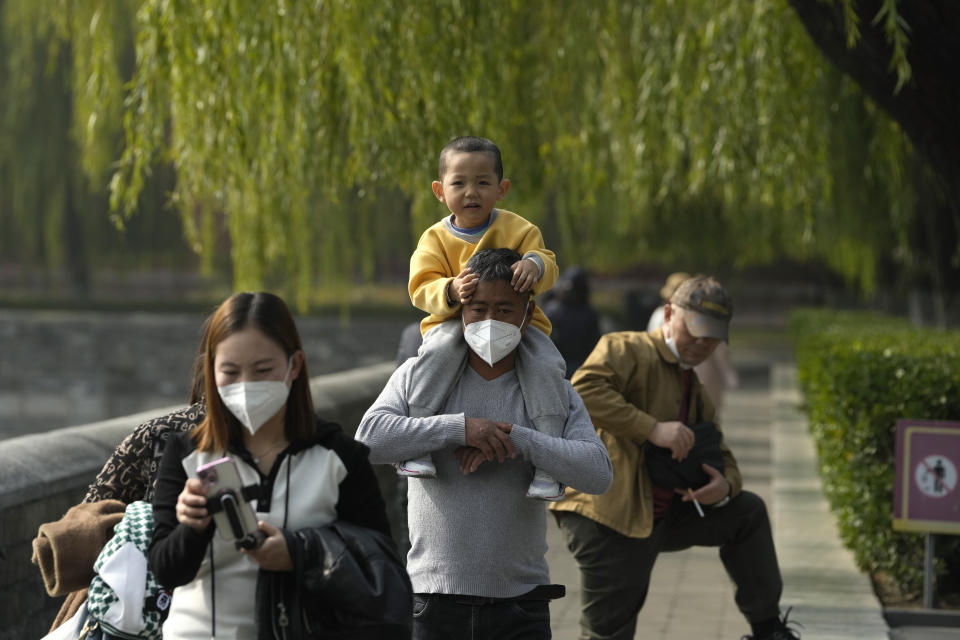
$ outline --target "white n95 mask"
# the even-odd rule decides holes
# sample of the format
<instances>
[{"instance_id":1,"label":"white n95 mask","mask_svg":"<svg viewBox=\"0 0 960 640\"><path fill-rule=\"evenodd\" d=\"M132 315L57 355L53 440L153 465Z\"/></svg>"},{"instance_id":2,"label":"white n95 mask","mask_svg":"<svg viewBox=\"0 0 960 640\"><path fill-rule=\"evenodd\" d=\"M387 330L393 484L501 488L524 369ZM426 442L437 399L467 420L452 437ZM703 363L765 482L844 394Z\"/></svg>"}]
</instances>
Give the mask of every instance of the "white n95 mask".
<instances>
[{"instance_id":1,"label":"white n95 mask","mask_svg":"<svg viewBox=\"0 0 960 640\"><path fill-rule=\"evenodd\" d=\"M520 343L522 336L520 328L514 324L490 319L464 325L464 338L471 350L489 365L492 366L511 353ZM526 310L521 324L526 320Z\"/></svg>"},{"instance_id":2,"label":"white n95 mask","mask_svg":"<svg viewBox=\"0 0 960 640\"><path fill-rule=\"evenodd\" d=\"M233 415L249 430L252 435L284 405L288 397L290 388L287 380L292 366L292 356L288 363L287 371L283 381L258 381L240 382L222 386L218 386L218 392L223 402Z\"/></svg>"}]
</instances>

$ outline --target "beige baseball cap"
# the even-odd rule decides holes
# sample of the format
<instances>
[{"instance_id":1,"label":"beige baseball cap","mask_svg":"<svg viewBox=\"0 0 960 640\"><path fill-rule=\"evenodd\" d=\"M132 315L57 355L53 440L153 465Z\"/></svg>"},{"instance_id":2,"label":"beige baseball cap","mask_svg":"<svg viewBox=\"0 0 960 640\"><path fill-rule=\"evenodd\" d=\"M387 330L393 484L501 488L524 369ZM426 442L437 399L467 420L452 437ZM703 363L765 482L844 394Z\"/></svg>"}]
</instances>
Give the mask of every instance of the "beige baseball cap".
<instances>
[{"instance_id":1,"label":"beige baseball cap","mask_svg":"<svg viewBox=\"0 0 960 640\"><path fill-rule=\"evenodd\" d=\"M685 309L684 319L688 331L696 338L716 338L728 342L728 329L733 310L730 296L715 278L707 276L696 276L686 280L679 286L670 299L671 304Z\"/></svg>"}]
</instances>

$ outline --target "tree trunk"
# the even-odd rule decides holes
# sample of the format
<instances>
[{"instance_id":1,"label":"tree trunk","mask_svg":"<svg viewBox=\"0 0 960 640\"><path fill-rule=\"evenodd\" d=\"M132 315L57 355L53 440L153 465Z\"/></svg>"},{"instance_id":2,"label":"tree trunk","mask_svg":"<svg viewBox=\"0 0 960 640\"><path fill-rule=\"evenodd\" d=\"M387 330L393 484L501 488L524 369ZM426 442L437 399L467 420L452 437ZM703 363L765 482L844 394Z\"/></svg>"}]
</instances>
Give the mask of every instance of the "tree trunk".
<instances>
[{"instance_id":1,"label":"tree trunk","mask_svg":"<svg viewBox=\"0 0 960 640\"><path fill-rule=\"evenodd\" d=\"M839 69L854 79L869 96L898 122L915 146L956 195L960 192L960 163L956 151L960 145L960 83L956 83L960 54L960 11L955 0L932 0L900 2L897 7L910 29L907 54L913 77L895 94L896 74L890 67L892 48L887 41L882 24L874 24L874 20L882 5L882 0L859 0L855 5L860 21L861 38L853 48L847 48L842 6L840 2L827 3L807 0L789 0L814 42ZM960 198L949 198L954 209L960 206Z\"/></svg>"},{"instance_id":2,"label":"tree trunk","mask_svg":"<svg viewBox=\"0 0 960 640\"><path fill-rule=\"evenodd\" d=\"M960 54L960 7L954 0L899 1L898 10L909 28L907 56L912 72L912 78L896 93L897 76L890 66L893 50L886 37L882 23L873 24L883 4L882 0L859 0L853 4L859 19L861 37L853 48L847 47L842 4L838 1L788 0L814 42L839 69L856 81L865 92L898 123L936 178L937 190L943 194L940 202L932 204L929 194L920 193L911 249L926 267L928 283L939 303L942 323L957 280L955 263L960 235L960 128L960 84L956 80ZM916 183L921 193L926 186L923 180Z\"/></svg>"},{"instance_id":3,"label":"tree trunk","mask_svg":"<svg viewBox=\"0 0 960 640\"><path fill-rule=\"evenodd\" d=\"M78 188L77 182L83 180L81 169L71 163L65 163L63 179L64 187L64 201L63 224L65 260L70 295L75 298L84 298L90 294L90 277L84 225L81 219L83 214L78 205L78 198L84 198L85 192L82 188ZM65 157L79 160L80 155L67 127L64 139L64 149ZM62 46L60 50L60 70L70 69L72 54L70 47ZM67 92L65 114L71 113L73 97L72 92Z\"/></svg>"},{"instance_id":4,"label":"tree trunk","mask_svg":"<svg viewBox=\"0 0 960 640\"><path fill-rule=\"evenodd\" d=\"M76 200L78 191L74 188L73 181L79 178L74 174L65 177L64 225L63 227L66 264L71 294L77 298L83 298L90 294L90 272L83 227Z\"/></svg>"}]
</instances>

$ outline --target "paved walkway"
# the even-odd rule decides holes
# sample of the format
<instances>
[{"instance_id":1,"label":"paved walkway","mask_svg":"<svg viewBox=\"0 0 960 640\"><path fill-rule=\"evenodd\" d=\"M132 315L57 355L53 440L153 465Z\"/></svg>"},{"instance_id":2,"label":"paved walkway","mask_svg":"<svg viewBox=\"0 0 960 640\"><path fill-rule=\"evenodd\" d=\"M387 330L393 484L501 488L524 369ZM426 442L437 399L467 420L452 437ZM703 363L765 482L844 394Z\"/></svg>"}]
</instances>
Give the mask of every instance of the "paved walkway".
<instances>
[{"instance_id":1,"label":"paved walkway","mask_svg":"<svg viewBox=\"0 0 960 640\"><path fill-rule=\"evenodd\" d=\"M804 416L797 409L800 399L792 366L773 365L768 381L765 375L748 377L740 388L728 394L723 419L725 435L740 464L745 486L765 499L770 510L785 589L781 602L782 608L793 607L789 617L803 624L803 640L877 640L889 638L889 631L868 578L856 569L851 553L840 544L835 526L823 496ZM697 548L686 551L661 555L654 570L649 598L639 617L637 637L649 640L737 639L751 631L734 604L732 586L713 548ZM550 550L548 556L553 582L567 584L568 596L550 605L554 640L576 640L579 632L579 580L576 565L551 517L548 535ZM897 638L960 638L951 631L949 636L904 635Z\"/></svg>"}]
</instances>

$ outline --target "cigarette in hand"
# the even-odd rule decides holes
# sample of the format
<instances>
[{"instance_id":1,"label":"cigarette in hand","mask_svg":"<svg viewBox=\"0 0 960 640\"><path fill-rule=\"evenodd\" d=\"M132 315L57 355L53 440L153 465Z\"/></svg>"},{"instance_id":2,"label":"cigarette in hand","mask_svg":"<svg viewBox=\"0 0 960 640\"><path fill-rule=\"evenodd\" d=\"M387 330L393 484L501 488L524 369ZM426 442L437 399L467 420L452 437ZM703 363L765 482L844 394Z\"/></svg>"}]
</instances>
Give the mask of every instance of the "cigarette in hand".
<instances>
[{"instance_id":1,"label":"cigarette in hand","mask_svg":"<svg viewBox=\"0 0 960 640\"><path fill-rule=\"evenodd\" d=\"M694 496L691 488L687 489L688 494L696 509L700 517L704 519L705 515L700 504Z\"/></svg>"}]
</instances>

